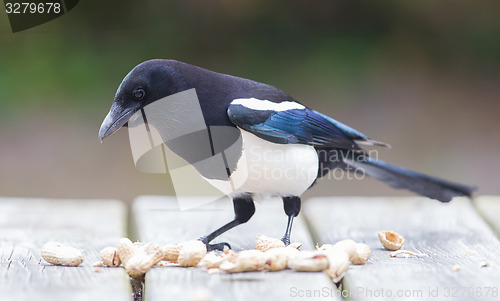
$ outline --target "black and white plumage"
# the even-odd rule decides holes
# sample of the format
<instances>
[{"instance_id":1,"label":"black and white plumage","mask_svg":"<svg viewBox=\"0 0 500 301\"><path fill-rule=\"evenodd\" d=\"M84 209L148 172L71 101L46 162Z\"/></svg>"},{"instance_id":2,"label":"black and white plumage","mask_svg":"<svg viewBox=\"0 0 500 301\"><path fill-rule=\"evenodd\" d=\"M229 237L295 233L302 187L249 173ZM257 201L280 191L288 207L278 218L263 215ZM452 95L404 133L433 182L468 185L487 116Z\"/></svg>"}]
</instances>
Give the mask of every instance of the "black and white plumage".
<instances>
[{"instance_id":1,"label":"black and white plumage","mask_svg":"<svg viewBox=\"0 0 500 301\"><path fill-rule=\"evenodd\" d=\"M195 89L207 129L225 127L236 129L231 141L241 141L232 164L227 165L227 175L219 175L199 169L200 174L216 187L223 187L228 180L243 183L228 195L234 199L235 219L202 239L210 248L221 248L223 244L209 245L210 241L222 233L239 224L246 222L254 214L253 198L257 195L276 195L283 198L285 212L289 218L283 241L289 243L293 218L300 213L300 195L313 185L316 180L336 168L356 172L361 171L398 189L406 189L447 203L455 196L470 195L474 188L432 177L370 158L359 145L373 145L386 146L386 144L372 140L362 133L332 118L306 107L281 90L269 85L246 79L214 72L174 60L151 60L139 64L126 76L117 90L113 104L100 129L98 137L102 140L127 124L132 115L159 99L184 91ZM200 154L193 154L193 147L182 147L182 141L177 145L166 145L189 162L190 155L198 158ZM270 170L284 171L281 177L263 177ZM212 155L216 155L217 146L212 138Z\"/></svg>"}]
</instances>

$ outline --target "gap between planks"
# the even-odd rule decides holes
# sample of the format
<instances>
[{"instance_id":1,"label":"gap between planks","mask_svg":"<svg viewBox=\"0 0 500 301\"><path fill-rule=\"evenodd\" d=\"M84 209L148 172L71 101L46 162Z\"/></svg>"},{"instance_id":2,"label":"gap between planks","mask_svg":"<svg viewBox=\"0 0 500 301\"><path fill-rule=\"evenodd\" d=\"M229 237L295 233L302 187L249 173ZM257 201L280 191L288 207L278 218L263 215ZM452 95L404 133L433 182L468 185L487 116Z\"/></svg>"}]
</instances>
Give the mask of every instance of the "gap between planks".
<instances>
[{"instance_id":1,"label":"gap between planks","mask_svg":"<svg viewBox=\"0 0 500 301\"><path fill-rule=\"evenodd\" d=\"M473 203L474 206L487 223L488 223L494 232L496 233L497 237L500 237L500 197L496 196L481 196L474 198Z\"/></svg>"}]
</instances>

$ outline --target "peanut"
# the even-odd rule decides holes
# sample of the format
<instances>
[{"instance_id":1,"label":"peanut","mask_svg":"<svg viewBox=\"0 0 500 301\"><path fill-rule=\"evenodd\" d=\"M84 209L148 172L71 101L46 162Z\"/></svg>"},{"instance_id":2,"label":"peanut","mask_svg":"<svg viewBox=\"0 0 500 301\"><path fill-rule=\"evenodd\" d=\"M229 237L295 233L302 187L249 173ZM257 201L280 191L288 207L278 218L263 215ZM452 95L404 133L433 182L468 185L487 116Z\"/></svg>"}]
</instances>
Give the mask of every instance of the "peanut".
<instances>
[{"instance_id":1,"label":"peanut","mask_svg":"<svg viewBox=\"0 0 500 301\"><path fill-rule=\"evenodd\" d=\"M346 252L348 256L351 263L359 265L359 264L363 264L370 258L371 252L369 246L365 244L361 243L357 243L350 239L348 240L344 240L340 241L333 245L331 244L325 244L318 248L318 251L323 251L327 252L331 250L337 249Z\"/></svg>"},{"instance_id":2,"label":"peanut","mask_svg":"<svg viewBox=\"0 0 500 301\"><path fill-rule=\"evenodd\" d=\"M363 243L356 243L356 250L355 254L351 259L351 256L349 256L349 260L354 264L358 265L363 264L365 264L368 259L369 259L371 255L371 251L369 246Z\"/></svg>"},{"instance_id":3,"label":"peanut","mask_svg":"<svg viewBox=\"0 0 500 301\"><path fill-rule=\"evenodd\" d=\"M163 260L172 262L176 262L178 260L179 254L179 247L178 245L174 245L168 244L170 245L166 245L162 248L163 250L164 255Z\"/></svg>"},{"instance_id":4,"label":"peanut","mask_svg":"<svg viewBox=\"0 0 500 301\"><path fill-rule=\"evenodd\" d=\"M265 258L265 262L264 269L270 271L278 271L283 270L287 268L288 264L289 257L294 256L300 252L294 248L275 248L271 249L264 253Z\"/></svg>"},{"instance_id":5,"label":"peanut","mask_svg":"<svg viewBox=\"0 0 500 301\"><path fill-rule=\"evenodd\" d=\"M331 277L334 283L338 283L343 277L347 271L349 267L349 257L346 252L339 248L336 248L326 252L326 254L328 261L328 267L325 271L327 275Z\"/></svg>"},{"instance_id":6,"label":"peanut","mask_svg":"<svg viewBox=\"0 0 500 301\"><path fill-rule=\"evenodd\" d=\"M208 269L217 268L219 267L221 263L225 261L225 258L221 256L216 255L214 251L213 251L206 254L201 261L200 264L201 265L205 266Z\"/></svg>"},{"instance_id":7,"label":"peanut","mask_svg":"<svg viewBox=\"0 0 500 301\"><path fill-rule=\"evenodd\" d=\"M102 261L103 264L112 267L116 267L120 266L121 262L120 257L119 257L117 252L117 248L113 247L106 247L100 251L100 257Z\"/></svg>"},{"instance_id":8,"label":"peanut","mask_svg":"<svg viewBox=\"0 0 500 301\"><path fill-rule=\"evenodd\" d=\"M315 272L325 270L328 266L328 259L326 255L322 253L318 252L310 251L300 251L293 256L289 258L288 263L289 268L298 271L302 271Z\"/></svg>"},{"instance_id":9,"label":"peanut","mask_svg":"<svg viewBox=\"0 0 500 301\"><path fill-rule=\"evenodd\" d=\"M117 248L118 255L120 258L127 272L130 276L135 278L144 275L153 266L162 260L163 256L163 252L161 247L153 242L143 246L141 243L132 243L128 238L122 238L119 242Z\"/></svg>"},{"instance_id":10,"label":"peanut","mask_svg":"<svg viewBox=\"0 0 500 301\"><path fill-rule=\"evenodd\" d=\"M198 240L192 241L184 242L178 245L179 249L179 255L177 259L180 266L189 267L194 267L200 262L207 252L206 245L202 242Z\"/></svg>"},{"instance_id":11,"label":"peanut","mask_svg":"<svg viewBox=\"0 0 500 301\"><path fill-rule=\"evenodd\" d=\"M285 247L285 244L281 240L274 238L268 237L262 234L261 234L256 238L256 242L257 244L256 249L264 252L270 249L275 248L280 248Z\"/></svg>"},{"instance_id":12,"label":"peanut","mask_svg":"<svg viewBox=\"0 0 500 301\"><path fill-rule=\"evenodd\" d=\"M232 259L235 261L225 261L220 265L220 269L228 273L232 273L254 271L261 270L264 268L265 260L264 253L258 250L246 250L239 252L235 258Z\"/></svg>"},{"instance_id":13,"label":"peanut","mask_svg":"<svg viewBox=\"0 0 500 301\"><path fill-rule=\"evenodd\" d=\"M43 245L40 252L43 259L52 264L57 265L78 266L84 261L84 257L81 251L77 249L59 242L48 242Z\"/></svg>"}]
</instances>

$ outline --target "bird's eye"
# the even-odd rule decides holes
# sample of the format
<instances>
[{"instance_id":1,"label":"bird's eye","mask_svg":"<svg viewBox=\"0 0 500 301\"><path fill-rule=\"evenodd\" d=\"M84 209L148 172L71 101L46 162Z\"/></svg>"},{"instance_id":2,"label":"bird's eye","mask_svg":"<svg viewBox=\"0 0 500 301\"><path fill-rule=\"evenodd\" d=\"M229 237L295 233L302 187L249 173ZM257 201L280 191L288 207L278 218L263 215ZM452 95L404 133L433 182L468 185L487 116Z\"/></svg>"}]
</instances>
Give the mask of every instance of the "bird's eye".
<instances>
[{"instance_id":1,"label":"bird's eye","mask_svg":"<svg viewBox=\"0 0 500 301\"><path fill-rule=\"evenodd\" d=\"M141 88L140 88L133 90L133 95L137 100L141 100L145 95L145 91Z\"/></svg>"}]
</instances>

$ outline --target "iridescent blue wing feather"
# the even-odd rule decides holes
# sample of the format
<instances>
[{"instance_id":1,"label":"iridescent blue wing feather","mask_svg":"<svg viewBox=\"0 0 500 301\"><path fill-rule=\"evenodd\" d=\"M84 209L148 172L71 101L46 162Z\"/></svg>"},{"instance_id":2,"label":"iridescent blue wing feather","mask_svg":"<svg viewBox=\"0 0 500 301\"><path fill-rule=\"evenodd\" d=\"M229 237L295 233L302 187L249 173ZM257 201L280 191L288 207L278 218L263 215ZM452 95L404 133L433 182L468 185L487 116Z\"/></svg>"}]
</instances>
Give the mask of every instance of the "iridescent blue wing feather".
<instances>
[{"instance_id":1,"label":"iridescent blue wing feather","mask_svg":"<svg viewBox=\"0 0 500 301\"><path fill-rule=\"evenodd\" d=\"M359 149L357 143L380 144L371 140L365 135L327 116L295 102L289 101L278 103L251 98L249 99L239 99L232 102L229 107L228 111L228 115L231 121L237 126L271 142L284 144L291 143L307 144L319 147L327 147L349 149Z\"/></svg>"}]
</instances>

